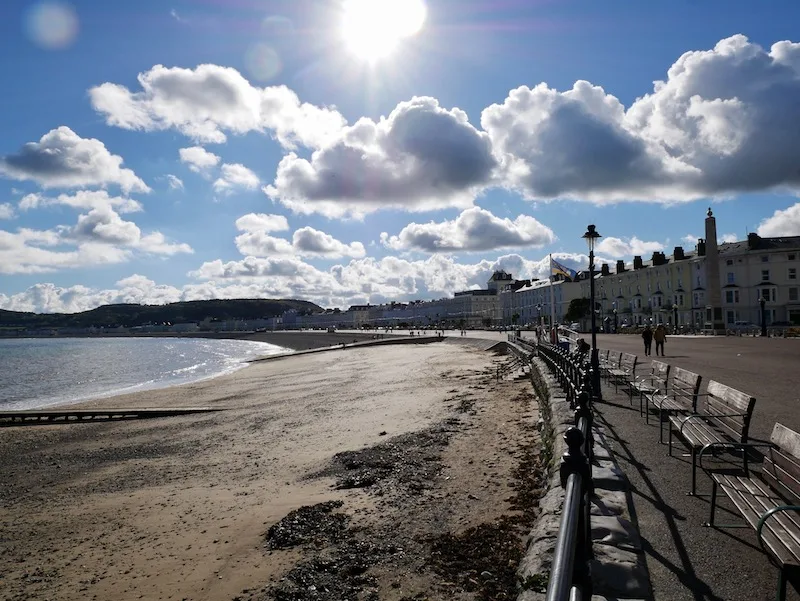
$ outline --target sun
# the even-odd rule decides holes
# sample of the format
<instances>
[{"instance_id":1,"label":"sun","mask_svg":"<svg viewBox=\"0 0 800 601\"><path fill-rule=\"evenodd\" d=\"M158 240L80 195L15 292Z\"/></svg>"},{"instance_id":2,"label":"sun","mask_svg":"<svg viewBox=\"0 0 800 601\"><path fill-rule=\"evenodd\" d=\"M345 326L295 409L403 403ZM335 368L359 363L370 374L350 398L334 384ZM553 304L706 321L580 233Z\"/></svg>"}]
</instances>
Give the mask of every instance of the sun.
<instances>
[{"instance_id":1,"label":"sun","mask_svg":"<svg viewBox=\"0 0 800 601\"><path fill-rule=\"evenodd\" d=\"M427 12L424 0L344 0L343 6L342 33L345 43L350 51L362 60L373 62L387 57L396 49L403 40L418 33L424 24Z\"/></svg>"}]
</instances>

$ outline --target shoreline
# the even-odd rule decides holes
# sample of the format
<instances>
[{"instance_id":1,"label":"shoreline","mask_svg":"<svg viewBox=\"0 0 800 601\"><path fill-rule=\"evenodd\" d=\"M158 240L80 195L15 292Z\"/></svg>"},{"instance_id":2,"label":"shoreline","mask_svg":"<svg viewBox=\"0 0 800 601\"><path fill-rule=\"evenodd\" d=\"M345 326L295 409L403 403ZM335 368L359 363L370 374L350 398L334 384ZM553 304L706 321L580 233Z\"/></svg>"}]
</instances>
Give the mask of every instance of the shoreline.
<instances>
[{"instance_id":1,"label":"shoreline","mask_svg":"<svg viewBox=\"0 0 800 601\"><path fill-rule=\"evenodd\" d=\"M496 418L499 432L486 439L503 447L488 459L486 445L469 443L458 455L471 475L455 471L433 481L432 486L471 485L482 474L490 479L482 490L441 495L432 489L430 500L462 508L464 521L451 527L472 525L489 511L497 511L509 493L493 466L511 460L506 417L497 414L486 399L494 380L495 356L463 345L387 345L338 354L319 353L254 364L248 369L200 383L112 397L131 407L205 405L226 409L222 412L145 420L8 428L0 440L0 459L7 475L0 484L1 526L6 534L0 559L11 598L58 598L68 601L91 597L127 600L162 597L221 600L256 591L286 574L307 553L301 549L267 553L264 549L264 532L294 508L330 500L343 500L350 515L382 517L374 499L360 490L334 490L332 477L309 478L341 451L362 449L423 429L457 415L462 420ZM413 492L413 508L429 496ZM465 420L465 436L479 435ZM481 450L468 457L466 449ZM431 522L441 528L441 518Z\"/></svg>"}]
</instances>

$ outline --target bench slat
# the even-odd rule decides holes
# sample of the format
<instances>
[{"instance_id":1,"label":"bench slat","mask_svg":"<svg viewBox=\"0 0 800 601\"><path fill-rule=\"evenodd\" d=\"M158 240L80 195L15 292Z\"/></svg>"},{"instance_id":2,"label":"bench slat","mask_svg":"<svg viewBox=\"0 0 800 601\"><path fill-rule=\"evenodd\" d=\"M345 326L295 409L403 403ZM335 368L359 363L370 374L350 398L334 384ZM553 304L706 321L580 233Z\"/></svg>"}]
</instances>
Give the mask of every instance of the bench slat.
<instances>
[{"instance_id":1,"label":"bench slat","mask_svg":"<svg viewBox=\"0 0 800 601\"><path fill-rule=\"evenodd\" d=\"M785 503L765 485L752 478L722 474L714 474L714 478L752 528L756 528L761 516L770 509ZM795 512L780 512L770 518L762 531L762 537L765 544L782 563L790 565L800 565L800 520Z\"/></svg>"}]
</instances>

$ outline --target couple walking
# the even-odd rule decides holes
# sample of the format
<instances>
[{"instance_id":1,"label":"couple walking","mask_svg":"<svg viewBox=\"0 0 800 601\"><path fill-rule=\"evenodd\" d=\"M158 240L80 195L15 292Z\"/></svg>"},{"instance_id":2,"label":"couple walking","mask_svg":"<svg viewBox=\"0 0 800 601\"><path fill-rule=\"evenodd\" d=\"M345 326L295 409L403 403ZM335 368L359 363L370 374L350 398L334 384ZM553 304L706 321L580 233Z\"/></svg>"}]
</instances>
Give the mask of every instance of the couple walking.
<instances>
[{"instance_id":1,"label":"couple walking","mask_svg":"<svg viewBox=\"0 0 800 601\"><path fill-rule=\"evenodd\" d=\"M665 356L664 349L664 345L666 338L666 330L664 326L660 324L656 328L654 332L648 324L642 333L642 337L644 342L645 351L645 355L651 355L651 350L653 339L656 343L656 355Z\"/></svg>"}]
</instances>

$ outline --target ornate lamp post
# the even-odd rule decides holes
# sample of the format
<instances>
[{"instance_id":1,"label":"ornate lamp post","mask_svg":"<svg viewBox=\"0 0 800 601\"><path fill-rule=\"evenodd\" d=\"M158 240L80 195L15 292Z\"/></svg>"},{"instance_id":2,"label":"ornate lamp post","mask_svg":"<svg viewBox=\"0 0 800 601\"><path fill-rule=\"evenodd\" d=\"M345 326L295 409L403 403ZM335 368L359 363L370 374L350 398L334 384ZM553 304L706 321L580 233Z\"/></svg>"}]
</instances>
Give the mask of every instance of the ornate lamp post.
<instances>
[{"instance_id":1,"label":"ornate lamp post","mask_svg":"<svg viewBox=\"0 0 800 601\"><path fill-rule=\"evenodd\" d=\"M596 231L595 225L588 225L587 231L582 237L585 239L589 249L590 302L591 316L591 359L590 363L593 374L592 386L594 391L594 398L597 400L602 400L602 395L600 387L600 377L599 362L596 338L595 286L594 275L594 249L596 241L602 236Z\"/></svg>"},{"instance_id":2,"label":"ornate lamp post","mask_svg":"<svg viewBox=\"0 0 800 601\"><path fill-rule=\"evenodd\" d=\"M759 300L761 313L761 336L764 337L768 336L767 332L766 317L766 309L765 307L766 301L763 289L761 296Z\"/></svg>"},{"instance_id":3,"label":"ornate lamp post","mask_svg":"<svg viewBox=\"0 0 800 601\"><path fill-rule=\"evenodd\" d=\"M613 309L614 323L614 333L617 334L618 332L618 320L617 309L615 308Z\"/></svg>"}]
</instances>

